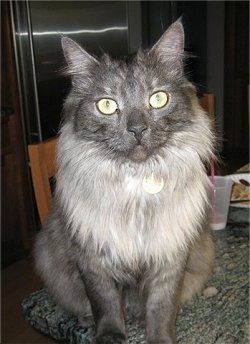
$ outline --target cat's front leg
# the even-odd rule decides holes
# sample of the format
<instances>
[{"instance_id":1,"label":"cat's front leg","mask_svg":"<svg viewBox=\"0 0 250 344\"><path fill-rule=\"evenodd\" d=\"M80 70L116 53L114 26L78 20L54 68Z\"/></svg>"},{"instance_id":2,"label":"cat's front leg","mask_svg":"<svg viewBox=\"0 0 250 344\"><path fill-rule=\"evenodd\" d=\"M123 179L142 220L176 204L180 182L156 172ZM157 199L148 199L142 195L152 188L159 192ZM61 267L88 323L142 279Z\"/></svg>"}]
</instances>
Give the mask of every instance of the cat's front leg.
<instances>
[{"instance_id":1,"label":"cat's front leg","mask_svg":"<svg viewBox=\"0 0 250 344\"><path fill-rule=\"evenodd\" d=\"M178 312L180 291L183 278L182 272L172 270L168 272L161 271L147 284L146 307L146 321L147 343L150 344L172 344L176 343L175 327L176 317Z\"/></svg>"},{"instance_id":2,"label":"cat's front leg","mask_svg":"<svg viewBox=\"0 0 250 344\"><path fill-rule=\"evenodd\" d=\"M114 280L108 276L89 269L79 269L84 283L87 295L90 301L96 327L96 334L94 343L99 344L111 343L120 344L124 344L126 339L125 324L122 303L122 293L118 288Z\"/></svg>"}]
</instances>

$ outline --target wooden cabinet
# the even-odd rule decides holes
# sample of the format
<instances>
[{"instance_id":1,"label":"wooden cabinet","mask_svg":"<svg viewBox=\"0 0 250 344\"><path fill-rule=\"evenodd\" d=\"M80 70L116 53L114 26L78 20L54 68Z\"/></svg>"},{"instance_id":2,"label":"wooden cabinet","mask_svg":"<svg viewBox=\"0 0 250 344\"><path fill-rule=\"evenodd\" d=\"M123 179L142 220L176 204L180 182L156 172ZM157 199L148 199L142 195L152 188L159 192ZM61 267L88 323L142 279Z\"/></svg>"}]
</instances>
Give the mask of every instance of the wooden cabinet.
<instances>
[{"instance_id":1,"label":"wooden cabinet","mask_svg":"<svg viewBox=\"0 0 250 344\"><path fill-rule=\"evenodd\" d=\"M19 101L13 48L9 17L8 2L1 2L1 14L2 18L1 25L2 32L1 49L2 53L1 60L1 154L1 256L1 261L3 267L29 252L31 245L31 238L34 230L32 205L30 193L27 161L25 151L26 147L22 130L21 119L21 115Z\"/></svg>"},{"instance_id":2,"label":"wooden cabinet","mask_svg":"<svg viewBox=\"0 0 250 344\"><path fill-rule=\"evenodd\" d=\"M4 117L1 116L1 129L2 133L1 138L1 251L2 257L1 262L3 268L17 259L26 255L29 251L31 244L30 240L31 236L31 212L29 212L29 201L27 185L24 173L24 166L22 162L23 157L18 146L19 145L18 138L15 134L16 126L16 114L14 113Z\"/></svg>"}]
</instances>

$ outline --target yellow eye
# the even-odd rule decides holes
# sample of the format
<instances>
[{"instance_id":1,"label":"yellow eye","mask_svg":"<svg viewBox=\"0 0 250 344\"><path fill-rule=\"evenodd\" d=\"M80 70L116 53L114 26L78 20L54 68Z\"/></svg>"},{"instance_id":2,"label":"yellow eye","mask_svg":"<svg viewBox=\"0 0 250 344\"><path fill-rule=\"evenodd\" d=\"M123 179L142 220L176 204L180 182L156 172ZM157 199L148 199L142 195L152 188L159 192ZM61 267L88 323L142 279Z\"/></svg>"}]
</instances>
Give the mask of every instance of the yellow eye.
<instances>
[{"instance_id":1,"label":"yellow eye","mask_svg":"<svg viewBox=\"0 0 250 344\"><path fill-rule=\"evenodd\" d=\"M117 104L114 100L107 98L103 98L97 102L97 107L99 111L103 114L107 115L111 115L115 113L118 108Z\"/></svg>"},{"instance_id":2,"label":"yellow eye","mask_svg":"<svg viewBox=\"0 0 250 344\"><path fill-rule=\"evenodd\" d=\"M159 92L156 92L150 97L149 102L152 107L156 109L162 108L163 107L167 104L168 100L168 94L162 91L157 91Z\"/></svg>"}]
</instances>

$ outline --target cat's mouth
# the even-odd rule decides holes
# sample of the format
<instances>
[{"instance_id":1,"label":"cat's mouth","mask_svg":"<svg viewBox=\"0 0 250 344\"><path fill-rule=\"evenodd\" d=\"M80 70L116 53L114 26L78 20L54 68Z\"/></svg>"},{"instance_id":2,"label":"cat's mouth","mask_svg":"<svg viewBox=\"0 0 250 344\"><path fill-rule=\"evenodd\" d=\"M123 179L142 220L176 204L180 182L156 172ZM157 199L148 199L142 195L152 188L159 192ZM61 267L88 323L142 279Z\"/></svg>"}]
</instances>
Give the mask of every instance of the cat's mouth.
<instances>
[{"instance_id":1,"label":"cat's mouth","mask_svg":"<svg viewBox=\"0 0 250 344\"><path fill-rule=\"evenodd\" d=\"M148 158L149 154L147 148L140 144L138 144L129 152L128 156L132 161L136 162L140 162L144 161Z\"/></svg>"}]
</instances>

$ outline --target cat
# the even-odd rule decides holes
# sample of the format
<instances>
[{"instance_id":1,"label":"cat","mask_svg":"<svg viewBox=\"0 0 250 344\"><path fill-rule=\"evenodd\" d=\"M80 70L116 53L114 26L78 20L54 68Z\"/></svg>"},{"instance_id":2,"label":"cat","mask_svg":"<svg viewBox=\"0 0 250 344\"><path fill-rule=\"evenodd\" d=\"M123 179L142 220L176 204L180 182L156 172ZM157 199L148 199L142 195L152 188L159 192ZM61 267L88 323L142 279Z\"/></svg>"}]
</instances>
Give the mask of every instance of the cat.
<instances>
[{"instance_id":1,"label":"cat","mask_svg":"<svg viewBox=\"0 0 250 344\"><path fill-rule=\"evenodd\" d=\"M214 136L209 118L199 104L195 87L186 77L184 71L184 32L181 20L177 20L167 30L153 47L147 51L140 50L132 59L114 60L106 54L99 58L90 55L74 41L67 37L62 37L62 47L67 64L66 73L71 76L72 88L64 103L63 120L60 131L57 156L58 168L53 206L43 230L38 233L35 246L36 265L49 292L64 309L78 317L84 327L95 321L96 335L92 343L126 343L124 312L128 311L141 316L145 321L147 344L168 344L176 343L175 325L177 313L181 304L191 299L194 294L200 292L212 271L214 252L213 238L208 224L210 183L205 169L213 156Z\"/></svg>"}]
</instances>

